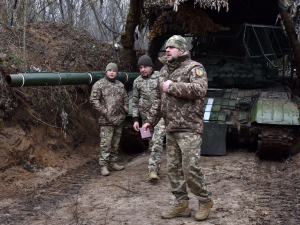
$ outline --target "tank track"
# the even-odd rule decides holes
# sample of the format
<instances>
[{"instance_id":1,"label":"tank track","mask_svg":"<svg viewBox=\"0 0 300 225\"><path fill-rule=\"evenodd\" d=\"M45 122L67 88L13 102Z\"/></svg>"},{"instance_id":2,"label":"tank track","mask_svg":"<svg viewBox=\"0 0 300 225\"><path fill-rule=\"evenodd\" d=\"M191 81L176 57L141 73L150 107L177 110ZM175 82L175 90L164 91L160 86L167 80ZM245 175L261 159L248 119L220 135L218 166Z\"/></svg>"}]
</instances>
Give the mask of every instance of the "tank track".
<instances>
[{"instance_id":1,"label":"tank track","mask_svg":"<svg viewBox=\"0 0 300 225\"><path fill-rule=\"evenodd\" d=\"M276 128L272 127L263 127L262 131L261 132L258 136L258 154L261 158L265 158L271 155L273 156L275 155L279 158L285 158L289 156L293 139L293 129L288 127L283 127L277 126Z\"/></svg>"}]
</instances>

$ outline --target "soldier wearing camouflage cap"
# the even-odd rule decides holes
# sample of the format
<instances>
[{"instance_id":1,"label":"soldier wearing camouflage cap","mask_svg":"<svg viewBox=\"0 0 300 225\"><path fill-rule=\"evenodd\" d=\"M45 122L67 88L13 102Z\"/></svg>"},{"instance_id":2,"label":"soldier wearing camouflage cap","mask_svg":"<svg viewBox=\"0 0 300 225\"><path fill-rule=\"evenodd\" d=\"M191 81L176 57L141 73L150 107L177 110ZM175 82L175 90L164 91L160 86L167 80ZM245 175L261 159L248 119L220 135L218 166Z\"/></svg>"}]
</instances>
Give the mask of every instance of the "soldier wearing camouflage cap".
<instances>
[{"instance_id":1,"label":"soldier wearing camouflage cap","mask_svg":"<svg viewBox=\"0 0 300 225\"><path fill-rule=\"evenodd\" d=\"M205 177L200 166L200 158L203 129L204 103L204 99L207 89L207 75L203 65L190 59L190 54L187 48L186 40L181 35L173 35L166 43L166 56L159 59L164 65L160 72L155 97L145 124L143 126L144 129L151 126L155 126L162 116L165 122L166 128L168 175L172 188L172 192L177 200L171 209L162 213L162 218L167 219L179 216L190 216L191 212L188 203L189 198L186 185L190 190L198 199L199 207L195 215L195 220L205 220L208 216L213 205L212 195L206 184Z\"/></svg>"},{"instance_id":2,"label":"soldier wearing camouflage cap","mask_svg":"<svg viewBox=\"0 0 300 225\"><path fill-rule=\"evenodd\" d=\"M138 64L141 74L139 77L134 80L133 87L132 107L134 123L133 126L136 131L139 131L139 118L142 117L142 124L146 121L147 116L152 104L158 80L159 72L153 70L153 66L151 58L147 55L143 55L138 59ZM151 129L152 137L149 144L150 155L149 160L149 167L148 165L149 173L149 177L150 181L154 181L158 180L158 176L160 172L162 152L163 150L163 143L165 135L165 126L162 118L154 128L154 130Z\"/></svg>"},{"instance_id":3,"label":"soldier wearing camouflage cap","mask_svg":"<svg viewBox=\"0 0 300 225\"><path fill-rule=\"evenodd\" d=\"M122 131L122 126L126 116L128 113L128 96L123 84L119 81L115 79L118 71L118 66L114 63L109 63L106 67L106 76L95 83L92 88L92 92L90 97L90 101L98 112L99 116L98 123L100 127L100 149L99 162L101 169L101 174L105 176L109 175L109 169L116 170L123 170L125 166L121 166L116 163L118 154L118 149Z\"/></svg>"}]
</instances>

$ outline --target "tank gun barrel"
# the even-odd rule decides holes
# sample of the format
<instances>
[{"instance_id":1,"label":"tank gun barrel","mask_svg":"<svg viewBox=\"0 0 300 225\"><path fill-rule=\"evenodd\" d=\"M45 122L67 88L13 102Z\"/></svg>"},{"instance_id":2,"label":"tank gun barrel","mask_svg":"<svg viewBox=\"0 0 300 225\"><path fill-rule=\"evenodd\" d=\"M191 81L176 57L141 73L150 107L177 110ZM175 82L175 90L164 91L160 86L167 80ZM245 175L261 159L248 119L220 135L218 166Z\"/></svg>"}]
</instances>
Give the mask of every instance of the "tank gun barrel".
<instances>
[{"instance_id":1,"label":"tank gun barrel","mask_svg":"<svg viewBox=\"0 0 300 225\"><path fill-rule=\"evenodd\" d=\"M68 85L79 85L83 84L92 85L100 79L105 77L106 73L104 70L99 72L58 72L54 73L50 72L28 73L10 74L6 75L5 79L7 87L15 87L36 86L45 86ZM132 83L141 73L136 73L118 72L116 78L118 80L123 83Z\"/></svg>"}]
</instances>

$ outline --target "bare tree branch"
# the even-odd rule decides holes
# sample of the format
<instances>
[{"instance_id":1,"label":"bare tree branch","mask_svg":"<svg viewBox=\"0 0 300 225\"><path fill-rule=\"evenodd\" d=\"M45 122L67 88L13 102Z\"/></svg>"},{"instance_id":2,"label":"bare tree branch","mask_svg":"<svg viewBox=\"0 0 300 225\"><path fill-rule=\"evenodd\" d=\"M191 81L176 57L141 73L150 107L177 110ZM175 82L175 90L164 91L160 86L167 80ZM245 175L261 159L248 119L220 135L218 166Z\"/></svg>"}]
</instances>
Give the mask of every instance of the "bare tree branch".
<instances>
[{"instance_id":1,"label":"bare tree branch","mask_svg":"<svg viewBox=\"0 0 300 225\"><path fill-rule=\"evenodd\" d=\"M113 29L110 28L106 23L102 21L102 23L105 27L107 29L113 33L119 35L117 36L121 36L121 33L118 32Z\"/></svg>"},{"instance_id":2,"label":"bare tree branch","mask_svg":"<svg viewBox=\"0 0 300 225\"><path fill-rule=\"evenodd\" d=\"M56 0L52 0L54 1L48 2L48 4L43 7L38 13L33 16L29 22L30 23L32 23L35 17L39 15L41 12L45 11L45 9L53 3L57 1Z\"/></svg>"},{"instance_id":3,"label":"bare tree branch","mask_svg":"<svg viewBox=\"0 0 300 225\"><path fill-rule=\"evenodd\" d=\"M101 33L106 39L107 42L109 40L105 32L104 31L100 21L98 17L95 9L94 4L91 0L89 0L90 5L96 19L98 26L99 29Z\"/></svg>"}]
</instances>

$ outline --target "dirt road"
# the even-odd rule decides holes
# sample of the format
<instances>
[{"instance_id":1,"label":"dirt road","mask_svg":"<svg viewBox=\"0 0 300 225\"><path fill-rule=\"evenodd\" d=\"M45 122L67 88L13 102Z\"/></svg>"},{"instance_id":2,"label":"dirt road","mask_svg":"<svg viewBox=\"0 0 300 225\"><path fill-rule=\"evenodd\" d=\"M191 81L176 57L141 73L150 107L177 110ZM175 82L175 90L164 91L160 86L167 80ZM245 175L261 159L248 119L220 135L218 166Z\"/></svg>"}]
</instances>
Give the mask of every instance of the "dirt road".
<instances>
[{"instance_id":1,"label":"dirt road","mask_svg":"<svg viewBox=\"0 0 300 225\"><path fill-rule=\"evenodd\" d=\"M83 166L60 177L49 184L38 188L30 194L19 198L4 199L0 201L0 224L28 224L32 225L51 224L84 224L135 225L196 224L232 225L249 224L300 224L300 174L299 167L300 163L299 156L286 161L263 161L258 159L255 154L244 149L227 150L227 156L221 157L201 157L201 163L214 196L215 204L208 219L200 223L194 221L193 216L197 207L197 201L191 193L190 206L192 210L192 218L176 218L169 220L160 219L161 212L169 207L173 202L166 171L166 157L163 158L163 173L160 180L155 184L147 182L147 169L148 153L144 153L127 162L125 171L113 172L109 177L102 177L96 159L89 162Z\"/></svg>"}]
</instances>

